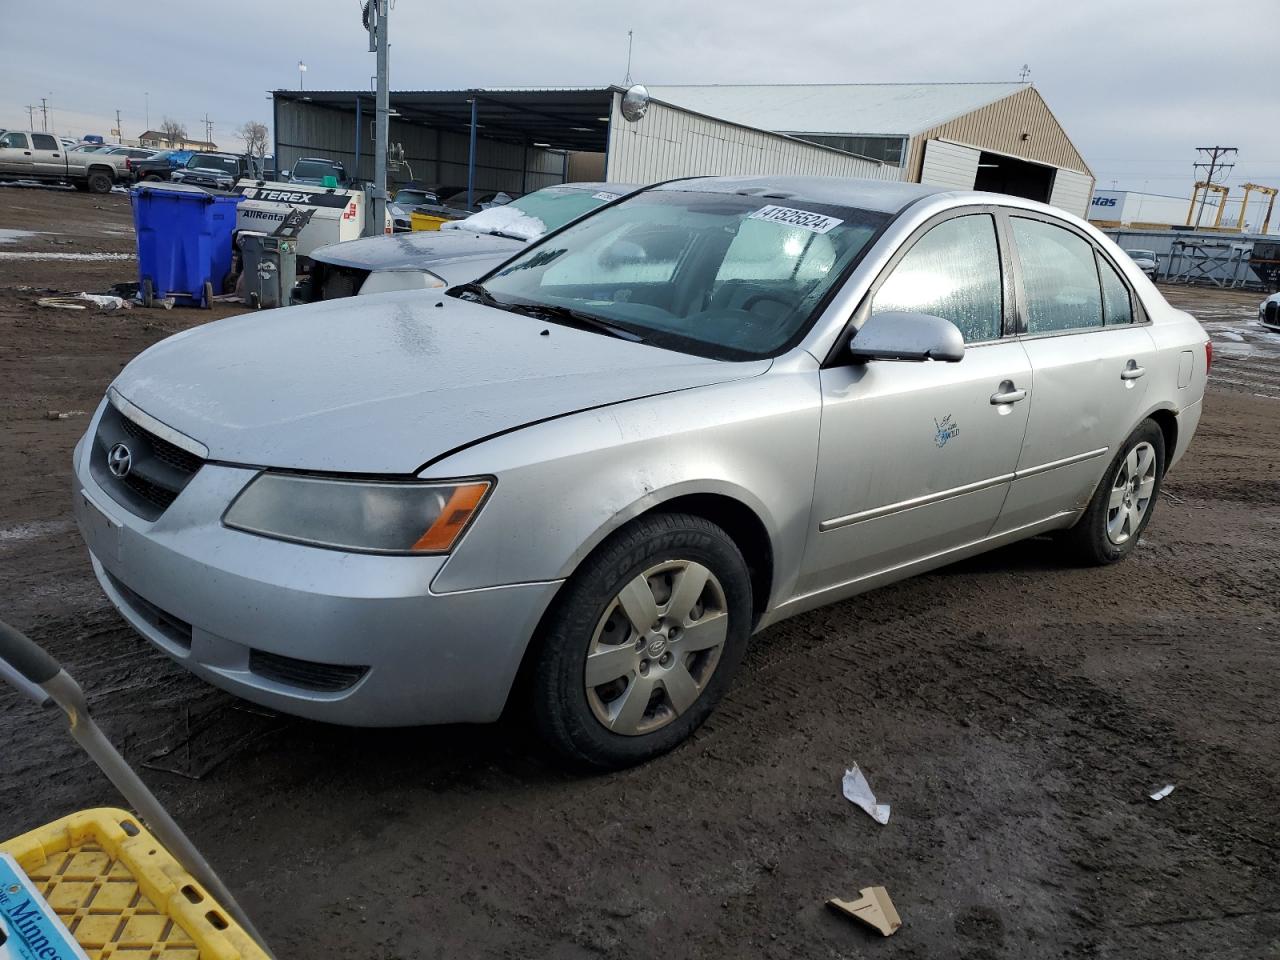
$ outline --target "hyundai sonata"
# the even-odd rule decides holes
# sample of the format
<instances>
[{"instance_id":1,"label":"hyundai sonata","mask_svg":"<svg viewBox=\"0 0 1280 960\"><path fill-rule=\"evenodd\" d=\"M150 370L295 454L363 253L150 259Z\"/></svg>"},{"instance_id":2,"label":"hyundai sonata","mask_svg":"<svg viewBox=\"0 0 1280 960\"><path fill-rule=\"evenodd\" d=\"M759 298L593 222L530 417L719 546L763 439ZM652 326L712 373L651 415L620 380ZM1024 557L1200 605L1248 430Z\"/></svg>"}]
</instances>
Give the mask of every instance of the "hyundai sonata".
<instances>
[{"instance_id":1,"label":"hyundai sonata","mask_svg":"<svg viewBox=\"0 0 1280 960\"><path fill-rule=\"evenodd\" d=\"M153 644L202 678L255 702L313 718L363 726L493 720L516 699L554 749L577 763L610 768L646 759L687 738L725 693L752 634L783 618L1022 538L1058 531L1063 548L1091 563L1112 563L1133 552L1155 508L1162 478L1185 452L1199 420L1211 349L1197 321L1170 306L1133 261L1092 226L1057 209L1017 198L896 183L807 178L701 178L650 187L541 238L479 280L447 290L396 292L226 319L170 337L130 362L111 386L75 453L75 511L103 589L128 621Z\"/></svg>"}]
</instances>

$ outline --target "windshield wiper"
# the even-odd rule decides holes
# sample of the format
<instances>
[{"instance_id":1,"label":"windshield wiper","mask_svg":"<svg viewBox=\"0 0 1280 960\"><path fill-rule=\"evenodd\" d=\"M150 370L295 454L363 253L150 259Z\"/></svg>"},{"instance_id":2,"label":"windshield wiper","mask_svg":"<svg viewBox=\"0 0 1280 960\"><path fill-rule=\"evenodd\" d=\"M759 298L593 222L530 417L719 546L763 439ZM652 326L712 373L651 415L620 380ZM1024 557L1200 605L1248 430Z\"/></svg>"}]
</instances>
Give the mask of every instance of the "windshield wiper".
<instances>
[{"instance_id":1,"label":"windshield wiper","mask_svg":"<svg viewBox=\"0 0 1280 960\"><path fill-rule=\"evenodd\" d=\"M448 292L455 296L500 309L510 309L511 305L493 297L483 285L477 282L469 282L451 288Z\"/></svg>"},{"instance_id":2,"label":"windshield wiper","mask_svg":"<svg viewBox=\"0 0 1280 960\"><path fill-rule=\"evenodd\" d=\"M583 329L588 329L628 341L640 343L644 342L644 338L631 330L611 323L593 315L559 305L537 304L507 304L504 308L510 311Z\"/></svg>"}]
</instances>

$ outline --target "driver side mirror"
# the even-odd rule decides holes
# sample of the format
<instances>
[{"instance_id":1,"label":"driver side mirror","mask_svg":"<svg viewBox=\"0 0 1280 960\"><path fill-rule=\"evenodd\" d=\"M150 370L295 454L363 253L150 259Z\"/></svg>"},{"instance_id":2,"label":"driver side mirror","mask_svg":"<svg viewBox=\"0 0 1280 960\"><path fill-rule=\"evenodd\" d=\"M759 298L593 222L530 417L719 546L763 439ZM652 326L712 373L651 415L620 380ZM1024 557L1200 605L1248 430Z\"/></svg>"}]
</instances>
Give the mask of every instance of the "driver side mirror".
<instances>
[{"instance_id":1,"label":"driver side mirror","mask_svg":"<svg viewBox=\"0 0 1280 960\"><path fill-rule=\"evenodd\" d=\"M871 315L849 340L849 354L857 363L872 360L936 361L959 362L964 356L964 340L960 330L949 320L928 314L901 312L885 312Z\"/></svg>"},{"instance_id":2,"label":"driver side mirror","mask_svg":"<svg viewBox=\"0 0 1280 960\"><path fill-rule=\"evenodd\" d=\"M286 181L291 179L291 171L286 170L280 172L280 179Z\"/></svg>"}]
</instances>

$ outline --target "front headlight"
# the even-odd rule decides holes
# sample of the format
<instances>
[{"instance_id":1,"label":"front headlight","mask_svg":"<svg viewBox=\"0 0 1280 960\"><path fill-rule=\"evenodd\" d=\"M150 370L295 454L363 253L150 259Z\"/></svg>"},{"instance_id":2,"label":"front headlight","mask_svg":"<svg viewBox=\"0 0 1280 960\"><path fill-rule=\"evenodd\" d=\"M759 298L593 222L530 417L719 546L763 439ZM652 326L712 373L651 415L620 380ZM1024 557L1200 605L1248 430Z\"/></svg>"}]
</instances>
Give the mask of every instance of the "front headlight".
<instances>
[{"instance_id":1,"label":"front headlight","mask_svg":"<svg viewBox=\"0 0 1280 960\"><path fill-rule=\"evenodd\" d=\"M262 472L243 490L222 518L226 526L262 536L348 551L390 554L447 554L478 512L492 484L488 479L455 483L351 481Z\"/></svg>"}]
</instances>

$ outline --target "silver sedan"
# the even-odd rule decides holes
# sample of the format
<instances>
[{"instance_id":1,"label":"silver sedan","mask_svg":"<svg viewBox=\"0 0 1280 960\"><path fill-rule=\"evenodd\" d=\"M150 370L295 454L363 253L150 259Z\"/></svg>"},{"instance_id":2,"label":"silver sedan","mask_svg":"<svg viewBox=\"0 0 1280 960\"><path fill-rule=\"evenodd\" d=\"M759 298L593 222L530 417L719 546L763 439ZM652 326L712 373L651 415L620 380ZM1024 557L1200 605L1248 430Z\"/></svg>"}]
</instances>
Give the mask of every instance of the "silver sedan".
<instances>
[{"instance_id":1,"label":"silver sedan","mask_svg":"<svg viewBox=\"0 0 1280 960\"><path fill-rule=\"evenodd\" d=\"M1162 478L1185 452L1197 427L1211 354L1200 324L1169 305L1129 257L1091 226L1056 209L1005 195L940 191L918 185L811 178L704 178L651 187L537 241L478 281L445 291L398 292L227 319L168 338L131 362L112 385L75 452L75 511L102 587L126 619L154 645L209 682L279 710L357 726L491 720L518 703L554 750L576 763L608 768L649 759L689 736L725 693L752 634L784 618L1035 534L1059 533L1062 549L1090 563L1114 563L1134 551L1156 505Z\"/></svg>"}]
</instances>

